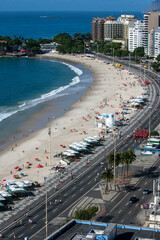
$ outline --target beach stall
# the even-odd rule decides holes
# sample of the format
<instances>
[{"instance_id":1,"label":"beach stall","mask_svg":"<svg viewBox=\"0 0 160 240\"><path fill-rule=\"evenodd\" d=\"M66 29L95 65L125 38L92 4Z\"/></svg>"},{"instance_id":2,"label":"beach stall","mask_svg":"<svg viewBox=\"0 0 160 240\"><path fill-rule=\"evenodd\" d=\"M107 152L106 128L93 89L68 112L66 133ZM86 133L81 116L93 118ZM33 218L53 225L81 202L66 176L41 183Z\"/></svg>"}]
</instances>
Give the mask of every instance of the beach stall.
<instances>
[{"instance_id":1,"label":"beach stall","mask_svg":"<svg viewBox=\"0 0 160 240\"><path fill-rule=\"evenodd\" d=\"M114 114L111 113L107 114L103 113L103 118L105 121L105 123L106 127L107 127L111 130L113 130L114 126Z\"/></svg>"},{"instance_id":2,"label":"beach stall","mask_svg":"<svg viewBox=\"0 0 160 240\"><path fill-rule=\"evenodd\" d=\"M29 187L27 184L22 181L18 181L17 183L16 181L16 185L21 188L23 188L27 190Z\"/></svg>"},{"instance_id":3,"label":"beach stall","mask_svg":"<svg viewBox=\"0 0 160 240\"><path fill-rule=\"evenodd\" d=\"M2 203L6 202L6 198L4 198L0 193L0 202L4 202Z\"/></svg>"},{"instance_id":4,"label":"beach stall","mask_svg":"<svg viewBox=\"0 0 160 240\"><path fill-rule=\"evenodd\" d=\"M31 180L24 180L23 182L30 188L34 187L34 182Z\"/></svg>"},{"instance_id":5,"label":"beach stall","mask_svg":"<svg viewBox=\"0 0 160 240\"><path fill-rule=\"evenodd\" d=\"M66 165L66 166L70 164L70 161L68 159L64 158L63 157L60 161L60 164L65 165Z\"/></svg>"},{"instance_id":6,"label":"beach stall","mask_svg":"<svg viewBox=\"0 0 160 240\"><path fill-rule=\"evenodd\" d=\"M16 185L11 185L7 186L7 190L14 196L17 197L22 196L20 197L25 196L26 196L27 191L23 188L18 186L19 185L14 184Z\"/></svg>"},{"instance_id":7,"label":"beach stall","mask_svg":"<svg viewBox=\"0 0 160 240\"><path fill-rule=\"evenodd\" d=\"M8 200L8 202L12 200L12 195L7 191L0 191L0 195L6 199L7 202Z\"/></svg>"},{"instance_id":8,"label":"beach stall","mask_svg":"<svg viewBox=\"0 0 160 240\"><path fill-rule=\"evenodd\" d=\"M69 145L69 147L77 152L78 152L78 155L81 151L82 152L89 150L87 148L82 146L78 144L73 144Z\"/></svg>"},{"instance_id":9,"label":"beach stall","mask_svg":"<svg viewBox=\"0 0 160 240\"><path fill-rule=\"evenodd\" d=\"M158 135L157 137L153 137L148 139L149 142L152 143L156 144L160 144L160 137Z\"/></svg>"}]
</instances>

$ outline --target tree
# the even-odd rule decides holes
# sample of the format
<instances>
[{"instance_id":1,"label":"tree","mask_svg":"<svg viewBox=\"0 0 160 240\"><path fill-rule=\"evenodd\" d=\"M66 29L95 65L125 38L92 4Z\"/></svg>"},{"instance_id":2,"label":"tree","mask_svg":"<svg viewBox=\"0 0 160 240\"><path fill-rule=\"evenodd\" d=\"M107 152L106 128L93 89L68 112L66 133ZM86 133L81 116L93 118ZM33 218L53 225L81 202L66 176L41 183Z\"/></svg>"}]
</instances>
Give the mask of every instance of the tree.
<instances>
[{"instance_id":1,"label":"tree","mask_svg":"<svg viewBox=\"0 0 160 240\"><path fill-rule=\"evenodd\" d=\"M98 212L98 207L94 206L93 206L91 207L90 207L86 209L85 210L81 209L75 211L75 218L81 220L90 220L94 215L95 217L97 210Z\"/></svg>"},{"instance_id":2,"label":"tree","mask_svg":"<svg viewBox=\"0 0 160 240\"><path fill-rule=\"evenodd\" d=\"M159 63L160 60L160 54L159 54L156 59Z\"/></svg>"},{"instance_id":3,"label":"tree","mask_svg":"<svg viewBox=\"0 0 160 240\"><path fill-rule=\"evenodd\" d=\"M132 54L134 56L136 57L134 58L139 57L144 57L145 53L144 51L144 47L137 47L139 48L135 48Z\"/></svg>"},{"instance_id":4,"label":"tree","mask_svg":"<svg viewBox=\"0 0 160 240\"><path fill-rule=\"evenodd\" d=\"M149 134L152 136L159 136L159 133L157 131L153 131Z\"/></svg>"},{"instance_id":5,"label":"tree","mask_svg":"<svg viewBox=\"0 0 160 240\"><path fill-rule=\"evenodd\" d=\"M107 168L102 174L102 179L106 180L107 184L106 185L106 191L108 188L108 183L112 181L114 177L112 170L113 169Z\"/></svg>"},{"instance_id":6,"label":"tree","mask_svg":"<svg viewBox=\"0 0 160 240\"><path fill-rule=\"evenodd\" d=\"M159 64L156 62L155 62L151 64L151 67L156 71L158 71L159 67Z\"/></svg>"}]
</instances>

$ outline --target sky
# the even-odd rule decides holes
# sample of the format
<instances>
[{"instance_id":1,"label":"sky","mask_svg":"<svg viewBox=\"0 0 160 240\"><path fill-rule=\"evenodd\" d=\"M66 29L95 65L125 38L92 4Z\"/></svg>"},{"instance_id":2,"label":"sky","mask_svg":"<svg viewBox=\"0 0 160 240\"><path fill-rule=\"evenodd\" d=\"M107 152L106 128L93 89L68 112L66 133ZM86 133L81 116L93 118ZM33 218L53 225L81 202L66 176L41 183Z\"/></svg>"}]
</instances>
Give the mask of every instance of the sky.
<instances>
[{"instance_id":1,"label":"sky","mask_svg":"<svg viewBox=\"0 0 160 240\"><path fill-rule=\"evenodd\" d=\"M153 1L154 0L0 0L0 11L43 11L41 10L50 11L122 11L142 11L148 7Z\"/></svg>"}]
</instances>

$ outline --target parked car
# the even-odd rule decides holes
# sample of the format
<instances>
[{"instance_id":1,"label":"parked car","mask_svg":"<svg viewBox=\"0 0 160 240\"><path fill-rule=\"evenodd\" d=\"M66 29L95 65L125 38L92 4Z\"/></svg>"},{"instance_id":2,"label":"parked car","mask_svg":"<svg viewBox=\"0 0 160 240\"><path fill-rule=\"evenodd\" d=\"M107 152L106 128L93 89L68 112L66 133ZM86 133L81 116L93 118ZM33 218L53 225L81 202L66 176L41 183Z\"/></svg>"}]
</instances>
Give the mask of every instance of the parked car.
<instances>
[{"instance_id":1,"label":"parked car","mask_svg":"<svg viewBox=\"0 0 160 240\"><path fill-rule=\"evenodd\" d=\"M136 196L134 196L130 198L129 203L136 203L137 201L137 200Z\"/></svg>"}]
</instances>

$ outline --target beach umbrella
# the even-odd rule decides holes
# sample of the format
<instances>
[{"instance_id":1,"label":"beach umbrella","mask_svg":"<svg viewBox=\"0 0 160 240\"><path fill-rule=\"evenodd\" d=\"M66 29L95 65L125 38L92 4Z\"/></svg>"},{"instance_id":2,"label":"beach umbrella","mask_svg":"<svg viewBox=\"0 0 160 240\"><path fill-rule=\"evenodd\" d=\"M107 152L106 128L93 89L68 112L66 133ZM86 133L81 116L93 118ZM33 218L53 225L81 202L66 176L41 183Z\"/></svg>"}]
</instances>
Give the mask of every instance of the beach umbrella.
<instances>
[{"instance_id":1,"label":"beach umbrella","mask_svg":"<svg viewBox=\"0 0 160 240\"><path fill-rule=\"evenodd\" d=\"M6 181L6 179L3 179L3 181Z\"/></svg>"},{"instance_id":2,"label":"beach umbrella","mask_svg":"<svg viewBox=\"0 0 160 240\"><path fill-rule=\"evenodd\" d=\"M16 170L20 168L17 166L13 168Z\"/></svg>"},{"instance_id":3,"label":"beach umbrella","mask_svg":"<svg viewBox=\"0 0 160 240\"><path fill-rule=\"evenodd\" d=\"M36 166L36 168L42 168L43 166L39 164L39 165Z\"/></svg>"},{"instance_id":4,"label":"beach umbrella","mask_svg":"<svg viewBox=\"0 0 160 240\"><path fill-rule=\"evenodd\" d=\"M27 164L29 164L28 160L26 163Z\"/></svg>"},{"instance_id":5,"label":"beach umbrella","mask_svg":"<svg viewBox=\"0 0 160 240\"><path fill-rule=\"evenodd\" d=\"M35 158L35 160L38 160L38 158Z\"/></svg>"},{"instance_id":6,"label":"beach umbrella","mask_svg":"<svg viewBox=\"0 0 160 240\"><path fill-rule=\"evenodd\" d=\"M15 176L17 175L13 175L13 178L17 177Z\"/></svg>"}]
</instances>

